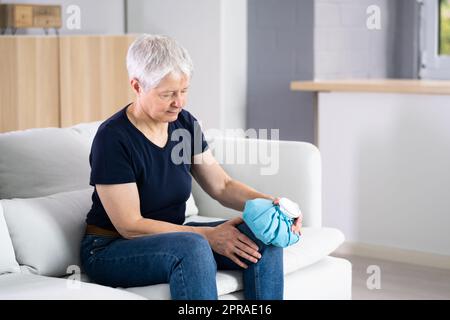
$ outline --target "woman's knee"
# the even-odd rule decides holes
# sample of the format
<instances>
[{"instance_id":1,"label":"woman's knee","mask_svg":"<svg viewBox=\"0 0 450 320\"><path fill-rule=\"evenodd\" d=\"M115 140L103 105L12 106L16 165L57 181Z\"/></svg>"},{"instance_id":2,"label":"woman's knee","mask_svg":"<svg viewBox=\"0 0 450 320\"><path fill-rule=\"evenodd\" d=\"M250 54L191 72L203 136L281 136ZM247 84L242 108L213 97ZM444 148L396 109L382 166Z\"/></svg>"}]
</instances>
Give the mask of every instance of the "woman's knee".
<instances>
[{"instance_id":1,"label":"woman's knee","mask_svg":"<svg viewBox=\"0 0 450 320\"><path fill-rule=\"evenodd\" d=\"M257 245L260 250L266 247L267 247L267 245L257 238L245 222L237 226L238 230L245 235Z\"/></svg>"},{"instance_id":2,"label":"woman's knee","mask_svg":"<svg viewBox=\"0 0 450 320\"><path fill-rule=\"evenodd\" d=\"M261 254L265 254L263 253L270 250L271 254L277 255L281 255L282 257L283 250L282 248L271 245L266 244L257 238L251 230L246 223L243 223L238 226L239 230L253 241L257 245L259 250L258 250Z\"/></svg>"},{"instance_id":3,"label":"woman's knee","mask_svg":"<svg viewBox=\"0 0 450 320\"><path fill-rule=\"evenodd\" d=\"M206 238L199 234L192 232L183 232L178 234L178 240L180 245L183 249L183 254L184 258L188 258L205 260L209 260L214 259L212 250Z\"/></svg>"}]
</instances>

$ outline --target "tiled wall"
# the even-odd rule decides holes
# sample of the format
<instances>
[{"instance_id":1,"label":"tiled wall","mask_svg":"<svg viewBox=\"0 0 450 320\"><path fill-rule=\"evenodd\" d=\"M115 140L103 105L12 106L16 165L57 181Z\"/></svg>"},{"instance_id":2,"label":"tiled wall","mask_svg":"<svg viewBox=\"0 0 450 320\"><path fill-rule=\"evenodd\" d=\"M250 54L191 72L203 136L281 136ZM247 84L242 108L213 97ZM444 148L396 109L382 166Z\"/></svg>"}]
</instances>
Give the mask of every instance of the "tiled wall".
<instances>
[{"instance_id":1,"label":"tiled wall","mask_svg":"<svg viewBox=\"0 0 450 320\"><path fill-rule=\"evenodd\" d=\"M315 78L320 79L349 78L382 78L393 77L395 73L395 52L397 0L315 0ZM369 30L367 26L367 8L371 5L377 5L381 10L381 30Z\"/></svg>"},{"instance_id":2,"label":"tiled wall","mask_svg":"<svg viewBox=\"0 0 450 320\"><path fill-rule=\"evenodd\" d=\"M248 11L248 92L247 128L268 129L275 128L280 130L280 140L290 140L313 141L313 94L305 92L290 92L290 82L294 80L312 80L314 76L314 0L249 0Z\"/></svg>"}]
</instances>

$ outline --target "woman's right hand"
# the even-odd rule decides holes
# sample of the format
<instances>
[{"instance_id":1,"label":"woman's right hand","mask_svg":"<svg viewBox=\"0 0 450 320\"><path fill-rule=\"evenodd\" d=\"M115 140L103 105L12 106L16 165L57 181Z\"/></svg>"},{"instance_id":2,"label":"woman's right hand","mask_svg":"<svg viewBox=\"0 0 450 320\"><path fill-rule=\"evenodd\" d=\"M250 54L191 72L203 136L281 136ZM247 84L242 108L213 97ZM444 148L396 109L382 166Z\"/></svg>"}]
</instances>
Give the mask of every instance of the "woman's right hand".
<instances>
[{"instance_id":1,"label":"woman's right hand","mask_svg":"<svg viewBox=\"0 0 450 320\"><path fill-rule=\"evenodd\" d=\"M236 226L244 222L241 217L237 217L209 230L209 232L205 235L213 250L217 253L227 257L240 266L245 269L248 267L245 263L240 260L241 257L256 264L261 257L261 256L255 243L245 235L238 230Z\"/></svg>"}]
</instances>

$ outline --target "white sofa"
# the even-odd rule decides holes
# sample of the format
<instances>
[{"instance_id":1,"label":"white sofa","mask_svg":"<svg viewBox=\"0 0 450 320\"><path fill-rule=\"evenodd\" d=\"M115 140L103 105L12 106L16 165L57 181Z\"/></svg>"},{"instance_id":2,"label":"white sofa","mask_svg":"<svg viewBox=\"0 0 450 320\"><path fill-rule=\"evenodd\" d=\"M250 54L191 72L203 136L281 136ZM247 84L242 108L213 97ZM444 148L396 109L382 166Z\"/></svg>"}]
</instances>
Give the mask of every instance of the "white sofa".
<instances>
[{"instance_id":1,"label":"white sofa","mask_svg":"<svg viewBox=\"0 0 450 320\"><path fill-rule=\"evenodd\" d=\"M169 286L165 284L123 289L107 287L89 283L89 279L79 272L79 246L85 225L84 220L91 204L92 187L88 186L89 170L88 156L91 144L99 123L89 123L67 128L45 128L0 134L0 200L0 243L0 299L170 299ZM351 265L348 261L329 256L345 239L339 230L321 227L321 163L319 151L310 144L298 142L282 142L215 137L208 140L213 151L220 160L223 143L232 144L243 153L255 147L261 154L272 151L272 161L279 161L276 175L262 175L263 170L271 165L261 163L231 164L222 163L225 170L233 177L265 193L288 197L300 203L304 214L304 226L301 241L284 251L285 289L285 299L351 299ZM212 199L194 182L193 193L186 211L187 221L207 221L235 216L238 212L225 208ZM219 271L217 275L219 299L243 299L241 271Z\"/></svg>"}]
</instances>

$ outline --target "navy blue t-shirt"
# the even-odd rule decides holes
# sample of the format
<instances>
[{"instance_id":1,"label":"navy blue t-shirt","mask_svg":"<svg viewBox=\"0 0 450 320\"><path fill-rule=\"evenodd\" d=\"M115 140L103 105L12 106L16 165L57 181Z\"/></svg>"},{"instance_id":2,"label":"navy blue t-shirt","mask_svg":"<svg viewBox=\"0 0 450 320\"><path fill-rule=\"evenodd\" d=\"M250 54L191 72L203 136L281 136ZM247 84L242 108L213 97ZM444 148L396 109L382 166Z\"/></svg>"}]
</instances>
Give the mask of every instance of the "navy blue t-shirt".
<instances>
[{"instance_id":1,"label":"navy blue t-shirt","mask_svg":"<svg viewBox=\"0 0 450 320\"><path fill-rule=\"evenodd\" d=\"M184 224L186 203L190 195L192 184L192 178L190 174L192 156L206 151L208 145L197 121L188 111L182 110L179 114L177 120L168 124L168 141L164 147L160 147L153 143L131 123L126 114L127 106L101 124L93 142L89 159L91 167L90 185L94 186L98 184L111 184L136 183L139 194L141 215L146 218L170 222L176 224ZM87 216L86 223L110 230L115 229L104 208L95 189L92 197L93 205Z\"/></svg>"}]
</instances>

